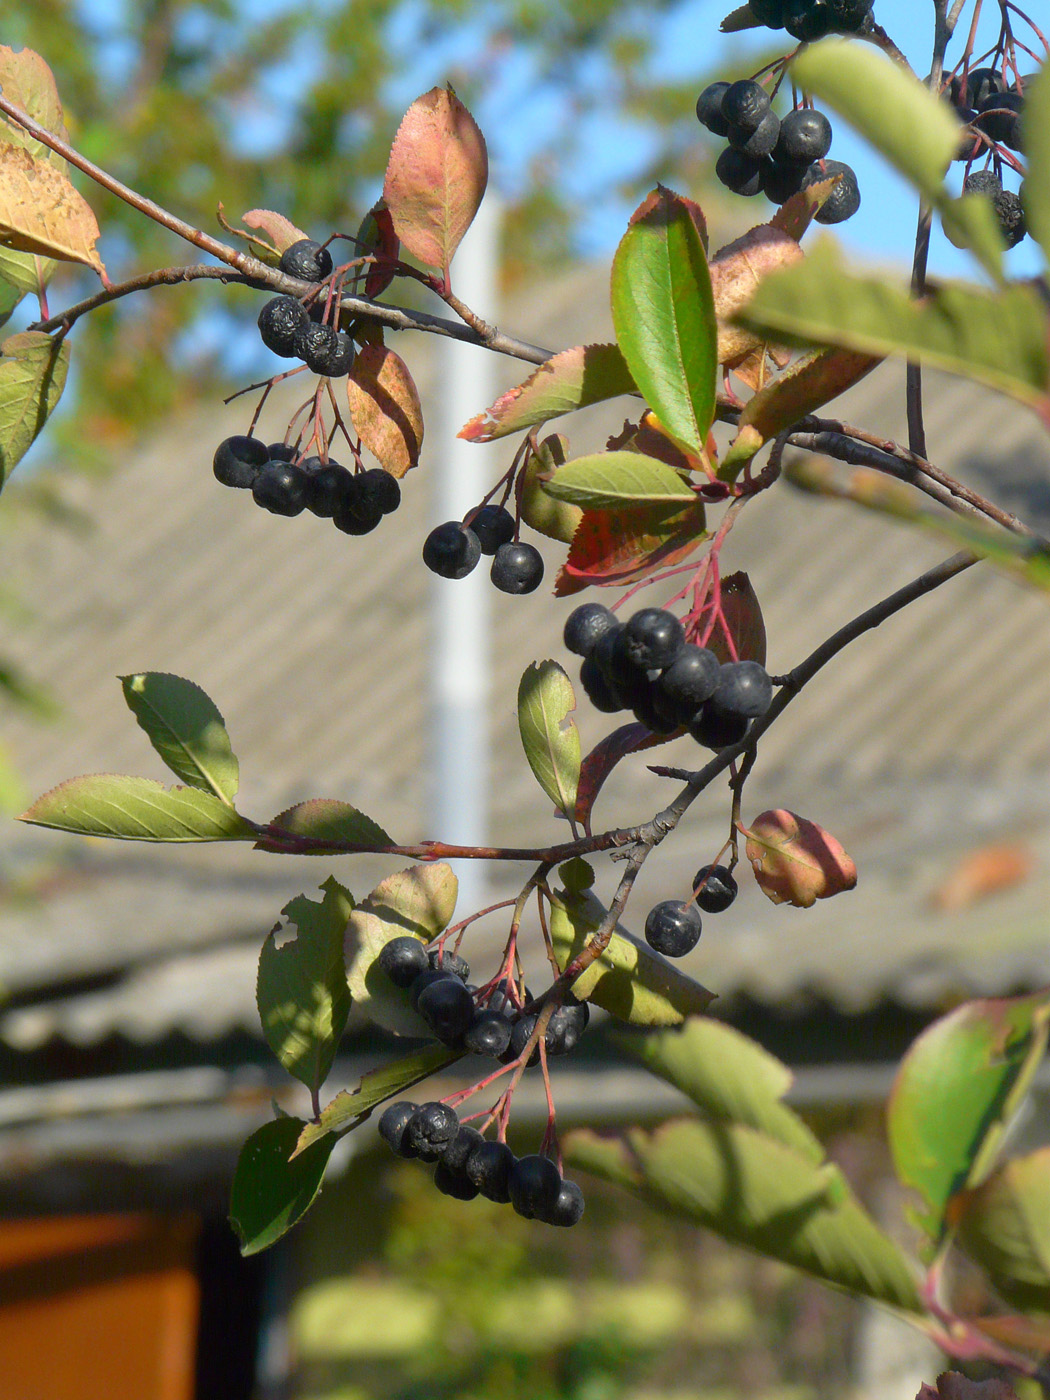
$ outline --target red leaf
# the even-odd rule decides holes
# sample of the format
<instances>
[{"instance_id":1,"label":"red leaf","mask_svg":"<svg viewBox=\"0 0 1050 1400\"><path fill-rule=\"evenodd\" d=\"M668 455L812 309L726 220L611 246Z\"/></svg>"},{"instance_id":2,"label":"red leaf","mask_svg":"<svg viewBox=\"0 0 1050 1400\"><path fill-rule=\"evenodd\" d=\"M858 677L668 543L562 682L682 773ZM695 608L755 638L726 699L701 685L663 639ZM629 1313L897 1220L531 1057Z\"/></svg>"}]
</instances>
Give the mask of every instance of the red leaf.
<instances>
[{"instance_id":1,"label":"red leaf","mask_svg":"<svg viewBox=\"0 0 1050 1400\"><path fill-rule=\"evenodd\" d=\"M661 568L673 565L689 555L707 538L705 512L702 503L677 509L664 506L637 510L616 511L586 508L571 544L568 557L556 580L555 595L561 597L573 594L588 586L623 586L644 578Z\"/></svg>"},{"instance_id":2,"label":"red leaf","mask_svg":"<svg viewBox=\"0 0 1050 1400\"><path fill-rule=\"evenodd\" d=\"M391 215L384 202L381 198L367 213L361 223L357 237L357 251L359 255L374 255L378 262L369 266L364 280L364 291L366 296L373 298L381 294L389 285L396 273L394 265L399 258L400 246Z\"/></svg>"},{"instance_id":3,"label":"red leaf","mask_svg":"<svg viewBox=\"0 0 1050 1400\"><path fill-rule=\"evenodd\" d=\"M393 140L382 193L391 215L395 231L406 248L425 265L445 270L477 211L487 185L488 163L485 140L475 121L451 88L435 88L416 100L405 115Z\"/></svg>"},{"instance_id":4,"label":"red leaf","mask_svg":"<svg viewBox=\"0 0 1050 1400\"><path fill-rule=\"evenodd\" d=\"M791 812L782 809L766 811L756 818L750 830L741 828L746 840L746 853L761 889L774 904L789 903L798 907L810 907L815 901L854 888L857 880L856 867L836 839L816 824Z\"/></svg>"},{"instance_id":5,"label":"red leaf","mask_svg":"<svg viewBox=\"0 0 1050 1400\"><path fill-rule=\"evenodd\" d=\"M594 802L606 780L619 761L627 755L670 742L676 735L655 735L640 723L629 723L615 730L603 740L583 759L578 784L574 818L586 828Z\"/></svg>"},{"instance_id":6,"label":"red leaf","mask_svg":"<svg viewBox=\"0 0 1050 1400\"><path fill-rule=\"evenodd\" d=\"M760 605L747 573L740 571L721 580L721 604L724 617L734 641L738 660L755 660L764 666L766 658L766 633ZM732 660L721 626L717 626L706 644L723 663Z\"/></svg>"}]
</instances>

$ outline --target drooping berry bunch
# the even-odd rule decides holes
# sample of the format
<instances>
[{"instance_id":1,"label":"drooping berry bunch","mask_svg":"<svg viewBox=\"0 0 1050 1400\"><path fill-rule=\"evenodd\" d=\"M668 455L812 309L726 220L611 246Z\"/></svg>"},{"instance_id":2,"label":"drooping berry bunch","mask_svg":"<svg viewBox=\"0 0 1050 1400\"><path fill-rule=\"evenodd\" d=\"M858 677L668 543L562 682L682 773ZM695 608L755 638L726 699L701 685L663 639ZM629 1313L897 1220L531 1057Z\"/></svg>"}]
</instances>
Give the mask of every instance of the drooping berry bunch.
<instances>
[{"instance_id":1,"label":"drooping berry bunch","mask_svg":"<svg viewBox=\"0 0 1050 1400\"><path fill-rule=\"evenodd\" d=\"M1019 152L1023 150L1024 86L1032 77L1018 79L1014 88L1008 86L1001 71L992 67L979 67L952 77L947 91L951 104L968 127L956 158L969 164L986 154L991 167L967 172L963 185L964 193L983 194L990 201L1007 248L1013 248L1026 237L1027 223L1024 208L1024 179L1016 193L1003 186L1004 168L1019 168L1017 160L1005 154L1004 148Z\"/></svg>"},{"instance_id":2,"label":"drooping berry bunch","mask_svg":"<svg viewBox=\"0 0 1050 1400\"><path fill-rule=\"evenodd\" d=\"M764 667L753 661L720 663L713 651L686 641L684 628L676 616L665 609L645 608L622 624L604 604L590 603L577 607L565 622L564 639L567 649L583 658L580 681L593 705L606 714L630 709L638 721L657 734L670 734L685 728L699 744L717 751L744 738L750 721L766 713L772 700L772 683Z\"/></svg>"},{"instance_id":3,"label":"drooping berry bunch","mask_svg":"<svg viewBox=\"0 0 1050 1400\"><path fill-rule=\"evenodd\" d=\"M460 1122L455 1110L436 1100L418 1106L408 1100L388 1106L379 1120L379 1133L399 1157L437 1163L434 1180L439 1190L459 1200L470 1200L479 1195L498 1203L509 1203L520 1216L565 1228L577 1224L584 1212L584 1197L577 1183L564 1179L554 1161L538 1153L517 1158L504 1141L487 1140L476 1128Z\"/></svg>"},{"instance_id":4,"label":"drooping berry bunch","mask_svg":"<svg viewBox=\"0 0 1050 1400\"><path fill-rule=\"evenodd\" d=\"M314 456L297 459L294 449L282 443L266 445L255 437L237 435L220 442L213 459L213 474L222 485L251 490L255 503L274 514L292 517L307 510L322 518L332 519L337 529L352 535L362 535L376 528L384 516L396 510L402 497L398 480L380 467L354 472L334 461Z\"/></svg>"},{"instance_id":5,"label":"drooping berry bunch","mask_svg":"<svg viewBox=\"0 0 1050 1400\"><path fill-rule=\"evenodd\" d=\"M264 345L283 358L298 358L315 374L330 378L348 375L355 357L353 342L349 335L323 320L324 300L316 300L310 307L295 297L279 295L266 302L258 316L258 326ZM312 283L321 283L333 273L333 261L328 249L308 238L291 245L281 256L280 269L287 274Z\"/></svg>"},{"instance_id":6,"label":"drooping berry bunch","mask_svg":"<svg viewBox=\"0 0 1050 1400\"><path fill-rule=\"evenodd\" d=\"M871 28L873 0L749 0L749 7L755 19L769 29L785 29L794 37L802 41L812 41L833 33L862 33Z\"/></svg>"},{"instance_id":7,"label":"drooping berry bunch","mask_svg":"<svg viewBox=\"0 0 1050 1400\"><path fill-rule=\"evenodd\" d=\"M716 161L716 176L732 192L749 197L763 192L773 203L782 204L794 194L820 181L840 176L830 195L816 214L817 221L835 225L853 216L861 204L856 174L846 163L826 159L832 140L832 125L825 115L809 107L797 108L780 120L772 108L770 94L761 84L749 78L732 83L717 81L703 90L695 106L699 122L714 134L728 138L728 144Z\"/></svg>"},{"instance_id":8,"label":"drooping berry bunch","mask_svg":"<svg viewBox=\"0 0 1050 1400\"><path fill-rule=\"evenodd\" d=\"M693 883L694 897L688 901L666 900L660 902L651 909L646 919L645 936L649 945L664 956L675 958L684 956L696 946L702 931L701 910L710 913L722 912L732 904L737 894L737 883L730 870L720 865L707 865L698 870Z\"/></svg>"},{"instance_id":9,"label":"drooping berry bunch","mask_svg":"<svg viewBox=\"0 0 1050 1400\"><path fill-rule=\"evenodd\" d=\"M532 544L514 540L517 529L514 517L505 507L488 504L463 521L448 521L434 528L424 542L422 556L425 564L435 574L448 579L461 579L473 571L483 554L492 557L490 577L496 589L511 594L519 595L532 592L539 586L544 574L543 558Z\"/></svg>"}]
</instances>

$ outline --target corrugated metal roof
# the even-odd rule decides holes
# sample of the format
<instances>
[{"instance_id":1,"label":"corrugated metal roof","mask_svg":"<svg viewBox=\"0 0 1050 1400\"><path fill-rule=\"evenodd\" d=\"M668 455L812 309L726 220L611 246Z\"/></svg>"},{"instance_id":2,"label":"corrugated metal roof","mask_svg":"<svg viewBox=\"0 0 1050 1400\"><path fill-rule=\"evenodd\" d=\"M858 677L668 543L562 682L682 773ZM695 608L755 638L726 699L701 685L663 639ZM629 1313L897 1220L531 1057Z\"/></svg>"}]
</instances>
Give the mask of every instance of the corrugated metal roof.
<instances>
[{"instance_id":1,"label":"corrugated metal roof","mask_svg":"<svg viewBox=\"0 0 1050 1400\"><path fill-rule=\"evenodd\" d=\"M34 793L80 771L121 771L168 777L122 702L116 675L143 669L171 670L200 682L224 712L242 767L242 808L262 819L291 802L322 794L353 801L406 843L431 835L424 824L428 576L419 559L436 440L406 483L404 507L371 536L351 540L311 517L278 520L213 482L209 463L216 440L244 425L238 406L209 408L180 420L102 482L71 478L62 488L98 522L86 537L31 524L5 540L7 576L36 612L27 624L0 623L0 648L52 689L65 714L57 725L10 717L4 735ZM847 650L802 694L765 740L745 797L745 818L768 806L788 806L830 827L859 861L858 891L806 912L771 908L753 887L708 929L688 965L725 999L741 993L776 1004L814 995L853 1009L887 997L926 1007L962 991L999 991L1046 980L1045 918L1050 890L1050 610L1046 599L982 568L963 575ZM254 951L283 904L334 868L360 896L393 862L288 860L239 848L115 847L23 830L9 845L18 868L43 867L48 896L0 910L0 983L24 1002L0 1018L0 1038L26 1048L58 1035L80 1045L117 1033L144 1040L178 1031L207 1040L227 1028L254 1027ZM816 502L780 485L745 511L724 552L724 568L747 567L765 608L772 671L788 670L831 631L947 552L924 537L845 505ZM1044 524L1050 523L1050 445L1028 413L965 382L930 376L929 436L937 461ZM546 591L522 599L493 594L493 842L538 845L564 836L520 755L513 708L518 676L531 659L553 655L573 669L559 636L574 599L554 604ZM729 820L722 786L706 795L644 870L632 910L677 891L721 845ZM1013 889L950 916L931 913L929 895L967 851L1003 839L1032 850L1033 874ZM556 346L609 336L603 273L582 273L549 302L503 318L531 339ZM670 793L643 762L693 763L696 747L682 740L615 773L600 801L596 821L609 826L649 816ZM836 415L904 437L900 373L887 367L834 405ZM566 422L575 449L599 444L630 408L626 401ZM430 343L401 345L429 402L438 391ZM611 726L584 704L578 718L588 748ZM103 974L109 984L62 994L62 985ZM494 477L508 462L513 444L494 448ZM263 431L284 431L275 405ZM495 875L501 893L515 872L504 866ZM609 889L617 869L603 867L600 888Z\"/></svg>"}]
</instances>

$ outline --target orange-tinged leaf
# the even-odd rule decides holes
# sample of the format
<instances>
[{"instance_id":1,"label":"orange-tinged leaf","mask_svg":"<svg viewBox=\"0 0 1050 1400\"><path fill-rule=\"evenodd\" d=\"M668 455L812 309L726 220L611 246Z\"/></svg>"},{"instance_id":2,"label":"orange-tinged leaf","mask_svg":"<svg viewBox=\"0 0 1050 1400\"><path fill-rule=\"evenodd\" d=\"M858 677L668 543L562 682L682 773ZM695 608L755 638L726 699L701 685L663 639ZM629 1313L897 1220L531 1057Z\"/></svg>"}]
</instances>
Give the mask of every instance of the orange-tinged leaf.
<instances>
[{"instance_id":1,"label":"orange-tinged leaf","mask_svg":"<svg viewBox=\"0 0 1050 1400\"><path fill-rule=\"evenodd\" d=\"M13 142L0 142L0 244L18 251L61 260L88 264L102 276L104 269L95 247L99 234L98 224L90 207L64 174L47 161L37 159L25 148Z\"/></svg>"},{"instance_id":2,"label":"orange-tinged leaf","mask_svg":"<svg viewBox=\"0 0 1050 1400\"><path fill-rule=\"evenodd\" d=\"M594 344L573 347L554 356L539 367L524 382L503 393L489 409L470 420L459 432L458 436L472 442L487 442L515 433L590 404L637 391L618 346L610 344Z\"/></svg>"},{"instance_id":3,"label":"orange-tinged leaf","mask_svg":"<svg viewBox=\"0 0 1050 1400\"><path fill-rule=\"evenodd\" d=\"M934 892L931 901L934 907L942 911L949 911L967 907L986 897L1023 881L1031 872L1034 863L1031 851L1022 847L1000 844L992 844L966 854Z\"/></svg>"},{"instance_id":4,"label":"orange-tinged leaf","mask_svg":"<svg viewBox=\"0 0 1050 1400\"><path fill-rule=\"evenodd\" d=\"M359 256L371 255L378 259L376 263L369 266L364 276L364 294L373 298L379 296L389 285L396 273L395 264L399 256L400 246L390 213L384 201L380 198L366 214L360 226L357 237L357 252Z\"/></svg>"},{"instance_id":5,"label":"orange-tinged leaf","mask_svg":"<svg viewBox=\"0 0 1050 1400\"><path fill-rule=\"evenodd\" d=\"M818 211L830 196L841 177L837 175L823 181L817 182L792 196L781 206L769 221L771 226L800 241Z\"/></svg>"},{"instance_id":6,"label":"orange-tinged leaf","mask_svg":"<svg viewBox=\"0 0 1050 1400\"><path fill-rule=\"evenodd\" d=\"M729 323L731 318L747 304L762 278L772 272L790 265L804 256L796 238L770 223L757 226L717 252L710 262L712 292L718 325L718 362L722 364L741 358L764 342L762 337Z\"/></svg>"},{"instance_id":7,"label":"orange-tinged leaf","mask_svg":"<svg viewBox=\"0 0 1050 1400\"><path fill-rule=\"evenodd\" d=\"M434 88L411 104L394 137L382 191L397 234L405 248L427 266L445 270L478 209L487 184L488 163L485 139L468 110L450 88Z\"/></svg>"},{"instance_id":8,"label":"orange-tinged leaf","mask_svg":"<svg viewBox=\"0 0 1050 1400\"><path fill-rule=\"evenodd\" d=\"M62 108L53 73L43 58L33 50L24 48L17 51L0 44L0 88L8 101L19 107L50 133L63 139L67 137ZM67 169L65 160L33 137L6 116L0 115L0 128L4 140L26 148L34 157L47 161L63 172Z\"/></svg>"},{"instance_id":9,"label":"orange-tinged leaf","mask_svg":"<svg viewBox=\"0 0 1050 1400\"><path fill-rule=\"evenodd\" d=\"M737 660L752 660L764 665L766 658L766 631L759 601L747 573L742 571L725 577L721 582L721 603L722 613L734 641ZM733 660L720 625L714 631L706 644L723 663Z\"/></svg>"},{"instance_id":10,"label":"orange-tinged leaf","mask_svg":"<svg viewBox=\"0 0 1050 1400\"><path fill-rule=\"evenodd\" d=\"M1017 1315L976 1317L963 1319L969 1324L999 1342L1008 1346L1042 1354L1050 1353L1050 1316L1040 1315Z\"/></svg>"},{"instance_id":11,"label":"orange-tinged leaf","mask_svg":"<svg viewBox=\"0 0 1050 1400\"><path fill-rule=\"evenodd\" d=\"M623 586L644 578L658 569L672 565L687 557L707 538L705 512L702 503L677 509L660 506L637 510L585 509L572 541L566 562L559 572L555 587L555 596L569 596L588 586Z\"/></svg>"},{"instance_id":12,"label":"orange-tinged leaf","mask_svg":"<svg viewBox=\"0 0 1050 1400\"><path fill-rule=\"evenodd\" d=\"M263 209L251 209L242 216L242 223L248 228L261 231L268 236L278 253L282 253L296 242L306 239L308 235L296 226L285 216L277 212Z\"/></svg>"},{"instance_id":13,"label":"orange-tinged leaf","mask_svg":"<svg viewBox=\"0 0 1050 1400\"><path fill-rule=\"evenodd\" d=\"M349 408L354 427L365 445L387 471L396 477L402 477L418 463L423 436L423 417L418 392L406 365L395 352L379 344L366 344L358 351L347 382Z\"/></svg>"},{"instance_id":14,"label":"orange-tinged leaf","mask_svg":"<svg viewBox=\"0 0 1050 1400\"><path fill-rule=\"evenodd\" d=\"M810 907L815 901L854 888L857 878L856 867L837 840L816 824L789 811L781 809L766 811L754 820L750 829L741 829L746 838L746 853L761 889L774 904L789 903L798 907Z\"/></svg>"}]
</instances>

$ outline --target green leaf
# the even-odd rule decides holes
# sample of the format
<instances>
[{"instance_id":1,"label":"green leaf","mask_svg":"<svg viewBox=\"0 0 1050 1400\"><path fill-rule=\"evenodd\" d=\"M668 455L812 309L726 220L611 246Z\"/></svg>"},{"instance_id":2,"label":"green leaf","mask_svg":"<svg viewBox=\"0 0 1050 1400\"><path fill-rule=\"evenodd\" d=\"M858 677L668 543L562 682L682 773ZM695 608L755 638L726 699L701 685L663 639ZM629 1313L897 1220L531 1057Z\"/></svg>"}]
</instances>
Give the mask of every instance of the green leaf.
<instances>
[{"instance_id":1,"label":"green leaf","mask_svg":"<svg viewBox=\"0 0 1050 1400\"><path fill-rule=\"evenodd\" d=\"M1041 247L1045 258L1050 264L1050 63L1044 63L1036 79L1025 88L1022 124L1027 172L1022 187L1028 230Z\"/></svg>"},{"instance_id":2,"label":"green leaf","mask_svg":"<svg viewBox=\"0 0 1050 1400\"><path fill-rule=\"evenodd\" d=\"M444 930L453 915L458 891L458 878L446 862L415 865L384 879L349 916L345 947L348 984L356 1007L377 1024L397 1034L420 1036L432 1034L423 1019L412 1009L406 993L394 987L376 961L384 945L393 938L409 935L428 943Z\"/></svg>"},{"instance_id":3,"label":"green leaf","mask_svg":"<svg viewBox=\"0 0 1050 1400\"><path fill-rule=\"evenodd\" d=\"M70 357L68 340L50 337L40 332L24 332L10 337L0 345L0 489L43 428L60 397L65 384Z\"/></svg>"},{"instance_id":4,"label":"green leaf","mask_svg":"<svg viewBox=\"0 0 1050 1400\"><path fill-rule=\"evenodd\" d=\"M940 209L942 217L963 245L971 247L993 276L1001 277L1001 240L990 244L984 219L970 204L952 200L944 185L944 175L958 150L964 132L949 106L906 70L871 47L842 39L829 39L803 48L791 64L792 77L807 91L816 96L851 123L932 204Z\"/></svg>"},{"instance_id":5,"label":"green leaf","mask_svg":"<svg viewBox=\"0 0 1050 1400\"><path fill-rule=\"evenodd\" d=\"M579 731L570 716L576 707L576 699L570 679L562 667L551 659L528 666L518 687L517 710L520 736L527 760L543 791L569 819L573 820L581 763L581 749Z\"/></svg>"},{"instance_id":6,"label":"green leaf","mask_svg":"<svg viewBox=\"0 0 1050 1400\"><path fill-rule=\"evenodd\" d=\"M661 503L682 505L695 503L697 498L683 477L674 468L644 454L630 451L614 451L599 453L576 459L557 469L543 485L545 492L556 499L587 507L628 508L634 506L643 507Z\"/></svg>"},{"instance_id":7,"label":"green leaf","mask_svg":"<svg viewBox=\"0 0 1050 1400\"><path fill-rule=\"evenodd\" d=\"M692 1099L712 1119L746 1124L781 1142L817 1165L824 1160L824 1148L801 1118L781 1101L794 1079L790 1069L761 1046L727 1024L700 1015L689 1019L681 1028L642 1035L621 1033L615 1041L638 1058L647 1069L668 1081Z\"/></svg>"},{"instance_id":8,"label":"green leaf","mask_svg":"<svg viewBox=\"0 0 1050 1400\"><path fill-rule=\"evenodd\" d=\"M567 544L571 543L583 516L582 508L554 498L545 491L545 478L567 462L568 441L562 434L547 435L529 455L520 479L520 504L522 520L531 528L551 538Z\"/></svg>"},{"instance_id":9,"label":"green leaf","mask_svg":"<svg viewBox=\"0 0 1050 1400\"><path fill-rule=\"evenodd\" d=\"M1015 283L995 293L953 281L941 284L922 301L913 301L906 290L878 278L849 274L835 243L826 237L813 244L804 262L765 278L739 319L749 327L798 344L839 345L868 354L896 354L907 356L986 383L1046 413L1050 379L1047 312L1034 286Z\"/></svg>"},{"instance_id":10,"label":"green leaf","mask_svg":"<svg viewBox=\"0 0 1050 1400\"><path fill-rule=\"evenodd\" d=\"M319 1140L332 1134L344 1134L364 1121L378 1105L398 1096L462 1057L462 1053L432 1042L391 1064L365 1073L354 1090L342 1090L323 1110L318 1121L304 1126L300 1135L295 1155L306 1151Z\"/></svg>"},{"instance_id":11,"label":"green leaf","mask_svg":"<svg viewBox=\"0 0 1050 1400\"><path fill-rule=\"evenodd\" d=\"M14 310L22 301L24 293L7 279L0 281L0 327L6 324ZM0 249L0 256L6 250ZM2 266L0 266L0 275L2 275Z\"/></svg>"},{"instance_id":12,"label":"green leaf","mask_svg":"<svg viewBox=\"0 0 1050 1400\"><path fill-rule=\"evenodd\" d=\"M559 353L539 367L525 381L502 394L491 407L468 422L457 435L472 442L487 442L515 433L588 405L637 391L619 347L607 344L577 346Z\"/></svg>"},{"instance_id":13,"label":"green leaf","mask_svg":"<svg viewBox=\"0 0 1050 1400\"><path fill-rule=\"evenodd\" d=\"M257 984L257 1004L266 1040L285 1069L314 1092L329 1074L351 1005L343 959L344 934L354 903L351 894L331 876L322 884L323 900L319 903L300 894L281 910L298 932L290 938L287 926L276 926L265 940L260 955Z\"/></svg>"},{"instance_id":14,"label":"green leaf","mask_svg":"<svg viewBox=\"0 0 1050 1400\"><path fill-rule=\"evenodd\" d=\"M958 1225L958 1244L987 1271L995 1288L1009 1303L1026 1310L1050 1311L1050 1148L1044 1147L1028 1155L1011 1160L977 1188L951 1201L950 1216Z\"/></svg>"},{"instance_id":15,"label":"green leaf","mask_svg":"<svg viewBox=\"0 0 1050 1400\"><path fill-rule=\"evenodd\" d=\"M573 982L573 995L596 1004L621 1020L639 1026L674 1026L706 1009L715 995L659 956L645 944L617 924L606 951ZM607 912L595 895L588 891L559 891L550 911L550 933L558 965L563 971L573 957L580 952L591 934L600 926Z\"/></svg>"},{"instance_id":16,"label":"green leaf","mask_svg":"<svg viewBox=\"0 0 1050 1400\"><path fill-rule=\"evenodd\" d=\"M702 455L715 410L717 362L717 327L709 273L701 237L687 204L671 191L658 186L636 210L614 256L611 289L612 314L617 341L636 385L667 432L694 455Z\"/></svg>"},{"instance_id":17,"label":"green leaf","mask_svg":"<svg viewBox=\"0 0 1050 1400\"><path fill-rule=\"evenodd\" d=\"M931 1025L912 1045L899 1067L888 1107L889 1144L900 1181L918 1192L926 1208L918 1222L936 1241L944 1234L947 1201L956 1193L979 1182L987 1172L1045 1050L1050 1012L1050 993L1044 991L1029 996L970 1001Z\"/></svg>"},{"instance_id":18,"label":"green leaf","mask_svg":"<svg viewBox=\"0 0 1050 1400\"><path fill-rule=\"evenodd\" d=\"M335 1140L331 1138L318 1142L292 1160L292 1154L305 1124L298 1118L282 1117L264 1125L247 1139L238 1158L231 1190L230 1221L240 1241L241 1255L246 1256L262 1251L275 1243L303 1216L317 1196Z\"/></svg>"},{"instance_id":19,"label":"green leaf","mask_svg":"<svg viewBox=\"0 0 1050 1400\"><path fill-rule=\"evenodd\" d=\"M207 694L195 683L170 674L148 672L121 677L125 699L157 753L176 775L191 786L209 791L231 806L238 790L239 769L222 716Z\"/></svg>"},{"instance_id":20,"label":"green leaf","mask_svg":"<svg viewBox=\"0 0 1050 1400\"><path fill-rule=\"evenodd\" d=\"M34 254L18 252L12 249L0 247L0 276L13 292L17 288L18 299L29 293L38 294L46 288L57 266L57 262ZM5 305L9 297L5 287L4 298Z\"/></svg>"},{"instance_id":21,"label":"green leaf","mask_svg":"<svg viewBox=\"0 0 1050 1400\"><path fill-rule=\"evenodd\" d=\"M1015 535L966 517L938 513L920 508L912 491L903 484L889 479L874 470L856 468L843 480L834 465L826 459L808 456L785 467L785 479L795 486L810 493L838 499L846 499L920 528L991 563L1005 572L1045 591L1050 591L1050 547L1042 537Z\"/></svg>"},{"instance_id":22,"label":"green leaf","mask_svg":"<svg viewBox=\"0 0 1050 1400\"><path fill-rule=\"evenodd\" d=\"M802 1270L844 1290L910 1312L923 1312L917 1285L907 1258L861 1207L838 1168L830 1164L819 1166L780 1142L745 1125L681 1119L669 1121L650 1134L635 1128L625 1138L631 1160L589 1150L590 1144L578 1134L569 1134L565 1146L570 1163L601 1173L607 1162L621 1181L633 1167L648 1196L731 1241Z\"/></svg>"},{"instance_id":23,"label":"green leaf","mask_svg":"<svg viewBox=\"0 0 1050 1400\"><path fill-rule=\"evenodd\" d=\"M29 823L85 835L156 842L199 842L233 840L255 840L255 829L228 805L211 794L184 787L165 788L160 782L145 778L107 774L94 774L67 780L36 800L19 819Z\"/></svg>"},{"instance_id":24,"label":"green leaf","mask_svg":"<svg viewBox=\"0 0 1050 1400\"><path fill-rule=\"evenodd\" d=\"M289 836L307 839L318 844L318 848L304 853L320 855L329 854L324 848L327 844L339 851L345 847L380 848L395 844L383 828L348 803L333 799L311 799L279 813L269 824L267 829L270 834L262 836L257 844L259 849L282 851L287 843L284 839Z\"/></svg>"}]
</instances>

